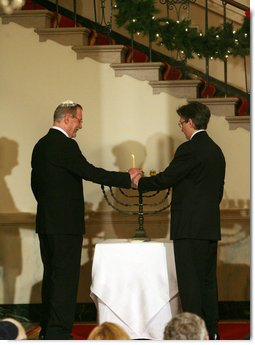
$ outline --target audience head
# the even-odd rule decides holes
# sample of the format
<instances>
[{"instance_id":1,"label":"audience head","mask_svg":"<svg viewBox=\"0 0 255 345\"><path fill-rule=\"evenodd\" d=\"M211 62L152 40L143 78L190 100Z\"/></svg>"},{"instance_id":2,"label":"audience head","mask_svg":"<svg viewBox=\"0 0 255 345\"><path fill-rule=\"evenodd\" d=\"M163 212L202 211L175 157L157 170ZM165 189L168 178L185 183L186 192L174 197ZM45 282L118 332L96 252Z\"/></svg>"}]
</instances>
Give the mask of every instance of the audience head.
<instances>
[{"instance_id":1,"label":"audience head","mask_svg":"<svg viewBox=\"0 0 255 345\"><path fill-rule=\"evenodd\" d=\"M114 323L110 322L105 322L100 325L95 327L91 332L88 337L87 340L130 340L130 338L126 332L118 325Z\"/></svg>"},{"instance_id":2,"label":"audience head","mask_svg":"<svg viewBox=\"0 0 255 345\"><path fill-rule=\"evenodd\" d=\"M1 320L0 321L0 340L23 340L27 339L26 333L24 328L20 322L12 318L6 318Z\"/></svg>"},{"instance_id":3,"label":"audience head","mask_svg":"<svg viewBox=\"0 0 255 345\"><path fill-rule=\"evenodd\" d=\"M165 328L164 333L164 340L209 340L207 329L204 321L202 318L195 314L187 312L183 312L178 314L169 321Z\"/></svg>"}]
</instances>

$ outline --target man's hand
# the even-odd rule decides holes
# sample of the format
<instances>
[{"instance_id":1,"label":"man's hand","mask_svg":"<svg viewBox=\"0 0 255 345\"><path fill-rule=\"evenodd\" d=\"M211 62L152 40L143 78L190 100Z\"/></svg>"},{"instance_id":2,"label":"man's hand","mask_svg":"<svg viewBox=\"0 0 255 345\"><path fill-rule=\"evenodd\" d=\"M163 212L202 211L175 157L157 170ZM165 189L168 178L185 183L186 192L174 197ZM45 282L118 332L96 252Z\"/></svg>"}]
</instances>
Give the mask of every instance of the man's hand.
<instances>
[{"instance_id":1,"label":"man's hand","mask_svg":"<svg viewBox=\"0 0 255 345\"><path fill-rule=\"evenodd\" d=\"M134 168L130 168L128 171L130 175L131 180L133 187L136 187L137 189L139 181L143 174L144 173L140 170L142 169Z\"/></svg>"}]
</instances>

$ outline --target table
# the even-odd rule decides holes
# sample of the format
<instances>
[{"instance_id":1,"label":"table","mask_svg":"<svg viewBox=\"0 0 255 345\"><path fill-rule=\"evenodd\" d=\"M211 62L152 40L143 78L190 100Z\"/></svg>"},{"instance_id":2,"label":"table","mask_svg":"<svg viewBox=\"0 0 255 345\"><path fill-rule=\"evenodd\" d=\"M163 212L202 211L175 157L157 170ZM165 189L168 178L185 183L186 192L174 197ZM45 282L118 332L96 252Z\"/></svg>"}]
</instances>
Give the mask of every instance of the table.
<instances>
[{"instance_id":1,"label":"table","mask_svg":"<svg viewBox=\"0 0 255 345\"><path fill-rule=\"evenodd\" d=\"M162 340L164 328L166 324L180 309L173 251L173 245L171 241L165 241L134 242L127 240L109 240L96 244L93 261L92 274L91 297L96 305L98 313L98 323L100 324L106 321L117 323L124 328L132 339L145 339Z\"/></svg>"}]
</instances>

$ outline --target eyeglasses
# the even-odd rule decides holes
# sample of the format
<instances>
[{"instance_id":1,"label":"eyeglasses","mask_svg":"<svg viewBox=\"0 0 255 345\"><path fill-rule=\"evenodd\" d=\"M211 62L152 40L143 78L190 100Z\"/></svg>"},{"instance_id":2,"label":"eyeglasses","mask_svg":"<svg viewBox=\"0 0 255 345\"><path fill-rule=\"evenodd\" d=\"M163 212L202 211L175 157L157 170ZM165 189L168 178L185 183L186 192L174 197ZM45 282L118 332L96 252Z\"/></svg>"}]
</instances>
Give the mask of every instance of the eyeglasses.
<instances>
[{"instance_id":1,"label":"eyeglasses","mask_svg":"<svg viewBox=\"0 0 255 345\"><path fill-rule=\"evenodd\" d=\"M188 122L189 121L186 120L178 122L178 125L181 129L183 126L183 124Z\"/></svg>"}]
</instances>

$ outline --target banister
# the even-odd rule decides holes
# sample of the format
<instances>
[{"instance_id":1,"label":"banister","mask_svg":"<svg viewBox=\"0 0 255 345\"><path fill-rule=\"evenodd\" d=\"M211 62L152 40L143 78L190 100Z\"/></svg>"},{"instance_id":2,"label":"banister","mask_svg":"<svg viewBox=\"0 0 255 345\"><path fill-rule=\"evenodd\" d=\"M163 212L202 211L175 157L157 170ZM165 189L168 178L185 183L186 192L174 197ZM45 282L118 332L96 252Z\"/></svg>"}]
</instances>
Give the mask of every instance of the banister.
<instances>
[{"instance_id":1,"label":"banister","mask_svg":"<svg viewBox=\"0 0 255 345\"><path fill-rule=\"evenodd\" d=\"M107 25L106 19L104 23L99 23L95 5L97 0L93 0L94 8L94 21L77 14L76 11L76 0L72 0L73 4L73 12L59 5L57 0L33 0L51 10L69 18L77 20L79 24L86 27L108 35L118 44L123 44L132 47L132 52L136 49L150 56L150 61L163 61L168 63L173 66L177 66L182 69L184 75L186 75L189 79L189 75L193 73L198 77L206 81L206 84L212 83L217 86L217 94L221 96L224 95L237 94L249 101L250 95L249 96L247 77L246 58L244 55L245 85L245 92L233 86L227 84L227 61L224 61L224 82L212 77L209 72L209 61L210 57L205 57L205 71L200 71L185 63L187 61L175 59L169 55L164 54L157 50L151 48L151 41L149 37L149 46L145 45L134 40L134 33L131 32L131 38L127 37L112 29L111 25ZM233 0L221 0L224 7L224 11L226 12L226 4L244 11L249 11L250 8ZM162 4L174 3L178 4L195 3L197 0L157 0ZM107 3L111 6L110 13L110 24L112 20L111 12L113 1L111 0L107 2L104 0L100 0L102 5L100 10L104 9L104 4ZM206 5L205 12L205 16L208 17L208 0L204 0ZM205 33L208 27L208 18L205 18ZM248 18L248 14L246 13L242 16ZM226 22L226 14L225 12L224 18L225 16L224 23ZM103 19L104 17L104 11L103 13ZM132 63L134 59L132 58Z\"/></svg>"},{"instance_id":2,"label":"banister","mask_svg":"<svg viewBox=\"0 0 255 345\"><path fill-rule=\"evenodd\" d=\"M249 10L249 6L248 8L247 6L237 2L233 0L224 0L224 2L231 5L244 11L245 11Z\"/></svg>"}]
</instances>

